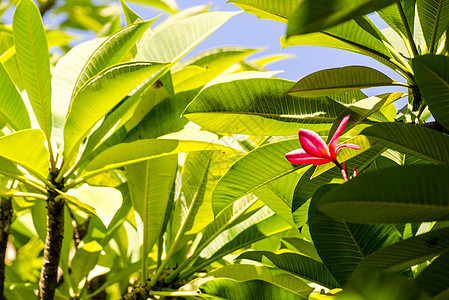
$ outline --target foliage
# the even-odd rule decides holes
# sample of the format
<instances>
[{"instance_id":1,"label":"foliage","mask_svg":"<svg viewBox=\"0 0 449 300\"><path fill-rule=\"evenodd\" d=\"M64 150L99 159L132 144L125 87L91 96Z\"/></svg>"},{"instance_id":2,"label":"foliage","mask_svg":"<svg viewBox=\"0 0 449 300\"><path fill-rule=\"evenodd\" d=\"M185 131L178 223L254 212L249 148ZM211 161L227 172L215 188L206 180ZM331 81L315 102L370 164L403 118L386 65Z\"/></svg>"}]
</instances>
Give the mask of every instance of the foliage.
<instances>
[{"instance_id":1,"label":"foliage","mask_svg":"<svg viewBox=\"0 0 449 300\"><path fill-rule=\"evenodd\" d=\"M289 24L281 43L284 47L310 45L337 48L370 56L403 77L399 83L375 69L357 65L319 71L294 82L278 78L264 66L282 56L248 60L248 56L259 50L240 47L220 47L192 55L192 49L237 13L212 11L203 6L180 11L174 0L132 1L165 11L170 17L145 21L122 0L120 6L84 1L21 0L2 3L0 14L12 7L12 23L0 26L0 225L0 279L5 299L29 299L38 294L41 299L139 299L169 297L217 299L431 299L444 299L449 294L447 281L449 144L448 88L449 84L446 32L449 22L448 1L426 0L369 1L353 0L313 1L230 0L237 6L259 17ZM320 160L318 166L291 164L284 155L303 145L294 153ZM377 87L401 87L404 91L367 97L362 89ZM71 35L74 30L95 32L96 38L74 46ZM390 27L379 30L367 14L375 11ZM63 21L51 27L43 24L49 14ZM396 101L407 96L407 105L396 110ZM355 168L351 177L346 167ZM340 136L344 144L336 145Z\"/></svg>"}]
</instances>

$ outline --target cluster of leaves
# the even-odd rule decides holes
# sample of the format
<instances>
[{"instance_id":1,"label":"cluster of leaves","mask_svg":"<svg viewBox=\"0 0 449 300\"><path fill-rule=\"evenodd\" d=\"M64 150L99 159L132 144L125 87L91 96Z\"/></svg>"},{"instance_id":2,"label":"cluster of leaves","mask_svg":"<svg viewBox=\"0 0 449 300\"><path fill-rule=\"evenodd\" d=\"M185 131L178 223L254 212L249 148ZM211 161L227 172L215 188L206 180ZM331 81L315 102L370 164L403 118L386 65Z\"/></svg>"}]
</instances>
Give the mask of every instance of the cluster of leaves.
<instances>
[{"instance_id":1,"label":"cluster of leaves","mask_svg":"<svg viewBox=\"0 0 449 300\"><path fill-rule=\"evenodd\" d=\"M445 299L449 290L447 278L449 156L448 70L446 30L449 25L449 2L441 0L279 0L230 0L248 13L288 24L286 37L281 40L283 47L307 45L334 47L372 57L402 76L405 82L396 82L379 71L361 65L314 72L295 83L277 78L263 66L283 56L247 60L257 49L230 47L213 49L181 61L195 46L237 13L208 11L208 7L194 7L177 13L176 3L166 0L134 1L151 5L174 14L156 26L140 17L121 0L121 8L67 0L64 4L47 1L22 0L15 6L12 26L1 25L0 63L0 173L1 219L0 278L7 299L29 299L37 292L41 299L141 299L167 296L218 299L358 299L363 296L384 299ZM313 166L289 164L284 154L298 147L297 133L300 128L310 129L325 137L332 137L343 117L351 115L342 137L362 149L341 149L337 160L358 168L359 175L344 184L337 167L330 164ZM97 38L71 48L65 28L95 30ZM383 86L399 86L405 90L368 98L360 89ZM69 16L55 29L44 29L41 15L49 13ZM365 14L376 11L390 27L380 31ZM393 102L408 96L408 104L397 111ZM65 55L48 54L51 46L58 46ZM116 10L123 11L127 25L122 26ZM17 1L1 6L1 13ZM436 121L424 123L430 116Z\"/></svg>"},{"instance_id":2,"label":"cluster of leaves","mask_svg":"<svg viewBox=\"0 0 449 300\"><path fill-rule=\"evenodd\" d=\"M233 12L209 12L205 5L178 12L173 1L141 1L175 14L153 28L149 28L155 20L144 21L122 1L121 6L127 24L122 28L117 16L102 13L107 7L76 1L53 4L42 1L39 8L32 0L21 0L14 8L12 26L2 25L1 46L0 114L1 128L0 146L2 262L1 269L2 294L8 299L31 299L38 293L41 299L76 299L135 297L171 295L182 284L191 280L200 271L230 263L222 257L262 239L290 230L290 226L253 196L243 198L214 218L211 207L211 191L218 180L245 150L234 139L203 131L180 115L207 82L234 76L272 77L274 73L266 71L264 65L281 57L277 56L248 62L243 59L259 50L239 47L227 47L208 50L180 63L181 59L199 43L237 13ZM98 37L71 48L66 27L95 30ZM67 12L68 19L52 29L44 29L41 14ZM197 287L192 287L186 294L196 294ZM48 52L52 46L59 46L59 50Z\"/></svg>"}]
</instances>

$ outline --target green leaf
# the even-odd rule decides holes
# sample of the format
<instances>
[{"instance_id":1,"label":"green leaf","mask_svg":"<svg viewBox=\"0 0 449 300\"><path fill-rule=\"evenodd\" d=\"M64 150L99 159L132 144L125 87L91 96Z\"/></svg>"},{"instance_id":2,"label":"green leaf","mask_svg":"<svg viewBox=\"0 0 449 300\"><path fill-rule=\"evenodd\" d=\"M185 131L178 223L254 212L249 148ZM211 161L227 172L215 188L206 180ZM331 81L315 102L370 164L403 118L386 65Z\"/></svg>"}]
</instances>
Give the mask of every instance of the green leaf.
<instances>
[{"instance_id":1,"label":"green leaf","mask_svg":"<svg viewBox=\"0 0 449 300\"><path fill-rule=\"evenodd\" d=\"M384 169L360 175L330 192L321 199L318 205L320 210L333 217L359 223L398 223L449 220L449 192L446 187L449 183L449 168L445 166L429 165L414 165L410 166L398 167Z\"/></svg>"},{"instance_id":2,"label":"green leaf","mask_svg":"<svg viewBox=\"0 0 449 300\"><path fill-rule=\"evenodd\" d=\"M17 89L3 65L0 62L0 78L2 78L0 82L0 122L5 123L13 129L13 130L18 131L18 130L30 128L31 126L30 120L27 109Z\"/></svg>"},{"instance_id":3,"label":"green leaf","mask_svg":"<svg viewBox=\"0 0 449 300\"><path fill-rule=\"evenodd\" d=\"M369 127L363 130L362 134L375 141L392 149L439 164L449 165L449 138L447 135L437 131L422 127L410 124L398 123L385 123Z\"/></svg>"},{"instance_id":4,"label":"green leaf","mask_svg":"<svg viewBox=\"0 0 449 300\"><path fill-rule=\"evenodd\" d=\"M51 79L48 46L40 14L38 9L32 0L22 0L16 7L13 18L13 30L17 60L24 83L31 105L41 128L44 132L47 140L50 140L52 126L51 103Z\"/></svg>"},{"instance_id":5,"label":"green leaf","mask_svg":"<svg viewBox=\"0 0 449 300\"><path fill-rule=\"evenodd\" d=\"M234 77L230 77L206 86L185 110L184 115L192 121L208 130L223 133L233 133L253 135L295 135L301 127L317 131L324 131L329 129L329 124L346 108L328 97L312 98L297 98L283 93L289 89L293 83L282 79L262 78L256 78L236 80L228 80Z\"/></svg>"},{"instance_id":6,"label":"green leaf","mask_svg":"<svg viewBox=\"0 0 449 300\"><path fill-rule=\"evenodd\" d=\"M449 2L442 0L417 0L417 10L420 22L426 43L430 53L434 53L436 46L438 46L438 42L449 25Z\"/></svg>"},{"instance_id":7,"label":"green leaf","mask_svg":"<svg viewBox=\"0 0 449 300\"><path fill-rule=\"evenodd\" d=\"M23 175L21 171L19 171L19 170L15 164L9 160L6 159L0 156L0 174L1 174L7 177L14 178L22 177Z\"/></svg>"},{"instance_id":8,"label":"green leaf","mask_svg":"<svg viewBox=\"0 0 449 300\"><path fill-rule=\"evenodd\" d=\"M255 280L240 282L229 279L220 278L212 280L206 282L200 286L200 295L205 295L215 296L219 299L239 300L240 299L273 299L300 300L307 299L293 292L278 285L269 283L262 280Z\"/></svg>"},{"instance_id":9,"label":"green leaf","mask_svg":"<svg viewBox=\"0 0 449 300\"><path fill-rule=\"evenodd\" d=\"M90 79L81 89L76 95L70 108L64 128L64 151L67 155L66 158L68 163L76 152L79 145L98 121L103 117L130 92L143 81L163 68L165 64L157 64L141 62L132 62L113 66L103 71L98 75ZM66 162L65 171L68 165Z\"/></svg>"},{"instance_id":10,"label":"green leaf","mask_svg":"<svg viewBox=\"0 0 449 300\"><path fill-rule=\"evenodd\" d=\"M108 187L102 187L92 186L85 184L80 187L68 191L67 194L75 198L82 203L92 207L95 209L95 213L100 219L107 228L118 210L121 207L123 198L121 192L116 189Z\"/></svg>"},{"instance_id":11,"label":"green leaf","mask_svg":"<svg viewBox=\"0 0 449 300\"><path fill-rule=\"evenodd\" d=\"M4 158L20 165L30 172L30 174L45 182L49 171L49 153L44 143L46 139L45 136L41 130L33 129L27 129L1 137L0 138L0 157Z\"/></svg>"},{"instance_id":12,"label":"green leaf","mask_svg":"<svg viewBox=\"0 0 449 300\"><path fill-rule=\"evenodd\" d=\"M176 66L173 73L173 81L175 86L176 92L202 87L217 76L225 72L227 73L234 64L242 62L244 58L259 50L237 47L224 47L206 51Z\"/></svg>"},{"instance_id":13,"label":"green leaf","mask_svg":"<svg viewBox=\"0 0 449 300\"><path fill-rule=\"evenodd\" d=\"M401 6L406 18L409 29L405 29L407 28L402 19L400 11L398 9L397 5L392 5L385 7L377 12L382 19L395 31L400 35L403 40L407 39L407 30L408 30L412 33L414 32L415 20L415 8L416 0L401 0Z\"/></svg>"},{"instance_id":14,"label":"green leaf","mask_svg":"<svg viewBox=\"0 0 449 300\"><path fill-rule=\"evenodd\" d=\"M349 115L351 116L346 125L342 133L343 134L347 132L354 127L369 117L375 118L381 121L385 121L387 120L383 114L379 111L408 94L400 92L385 94L366 98L348 106L339 116L334 122L332 127L329 132L328 137L328 143L338 128L343 118ZM393 108L394 112L394 118L396 115L396 110L397 109Z\"/></svg>"},{"instance_id":15,"label":"green leaf","mask_svg":"<svg viewBox=\"0 0 449 300\"><path fill-rule=\"evenodd\" d=\"M275 2L268 0L230 0L228 1L243 9L245 12L255 14L259 18L264 19L268 19L280 22L287 23L290 17L301 2L304 2L301 0L283 0Z\"/></svg>"},{"instance_id":16,"label":"green leaf","mask_svg":"<svg viewBox=\"0 0 449 300\"><path fill-rule=\"evenodd\" d=\"M115 64L120 63L125 56L135 45L140 38L150 27L150 25L157 19L153 19L149 21L129 25L111 35L94 51L85 64L74 86L72 93L72 99L74 99L81 88L87 81L98 74L103 70Z\"/></svg>"},{"instance_id":17,"label":"green leaf","mask_svg":"<svg viewBox=\"0 0 449 300\"><path fill-rule=\"evenodd\" d=\"M196 15L177 21L158 31L152 36L147 39L143 47L136 56L136 60L144 60L156 62L169 62L174 63L178 61L193 48L232 17L240 12L209 12Z\"/></svg>"},{"instance_id":18,"label":"green leaf","mask_svg":"<svg viewBox=\"0 0 449 300\"><path fill-rule=\"evenodd\" d=\"M178 93L167 98L152 109L150 111L137 126L132 129L126 136L126 141L133 141L139 139L147 139L156 138L169 133L179 131L189 122L187 118L181 116L186 107L198 93L199 89Z\"/></svg>"},{"instance_id":19,"label":"green leaf","mask_svg":"<svg viewBox=\"0 0 449 300\"><path fill-rule=\"evenodd\" d=\"M121 5L124 15L125 15L126 23L129 25L133 23L141 22L144 20L139 16L132 10L129 7L124 0L120 0Z\"/></svg>"},{"instance_id":20,"label":"green leaf","mask_svg":"<svg viewBox=\"0 0 449 300\"><path fill-rule=\"evenodd\" d=\"M146 136L157 137L168 132L163 132L167 127L171 128L183 125L184 119L172 118L162 125L160 119L166 117L166 115L174 112L166 105L161 105L166 110L148 123L147 120L141 120L139 116L144 115L145 111L152 111L153 105L159 101L159 98L163 99L167 96L164 88L158 87L156 83L163 76L164 70L155 74L130 96L125 98L107 114L99 127L90 135L81 157L77 163L77 166L83 169L88 161L109 147L124 141L131 141L135 140L135 135L127 136L128 131L134 127L130 125L131 122L135 126L141 128L136 130L138 135L142 133L142 126L150 132L145 132ZM157 129L145 127L152 124L157 123ZM172 99L170 98L170 102L179 98ZM161 113L161 108L156 110Z\"/></svg>"},{"instance_id":21,"label":"green leaf","mask_svg":"<svg viewBox=\"0 0 449 300\"><path fill-rule=\"evenodd\" d=\"M239 282L247 282L255 280L259 280L282 287L303 297L307 298L313 289L303 281L297 277L278 269L274 269L261 266L240 264L226 266L208 273L205 276L206 280L218 278L223 278L232 279Z\"/></svg>"},{"instance_id":22,"label":"green leaf","mask_svg":"<svg viewBox=\"0 0 449 300\"><path fill-rule=\"evenodd\" d=\"M154 244L159 238L166 213L167 206L171 195L171 188L175 179L178 166L178 155L171 155L141 162L127 166L125 170L131 197L134 209L141 219L138 222L138 230L141 231L143 250L142 257L147 257Z\"/></svg>"},{"instance_id":23,"label":"green leaf","mask_svg":"<svg viewBox=\"0 0 449 300\"><path fill-rule=\"evenodd\" d=\"M155 32L161 31L164 27L165 28L170 25L181 20L183 20L193 16L205 13L209 11L210 5L197 5L199 6L195 6L188 8L182 10L163 21L155 27Z\"/></svg>"},{"instance_id":24,"label":"green leaf","mask_svg":"<svg viewBox=\"0 0 449 300\"><path fill-rule=\"evenodd\" d=\"M251 260L262 263L264 265L281 269L289 272L303 278L331 289L341 287L329 272L324 264L313 259L296 253L285 253L277 254L266 251L249 251L239 255L236 259L244 259Z\"/></svg>"},{"instance_id":25,"label":"green leaf","mask_svg":"<svg viewBox=\"0 0 449 300\"><path fill-rule=\"evenodd\" d=\"M430 300L431 298L422 290L417 287L410 281L405 278L395 274L375 273L365 273L354 275L345 287L344 291L337 295L336 300L354 300L377 299L402 300Z\"/></svg>"},{"instance_id":26,"label":"green leaf","mask_svg":"<svg viewBox=\"0 0 449 300\"><path fill-rule=\"evenodd\" d=\"M257 197L269 207L286 222L293 227L300 227L308 220L305 218L302 220L295 220L297 221L296 225L292 213L292 205L294 188L297 184L301 176L296 173L291 173L257 189L254 193ZM306 169L304 167L304 172Z\"/></svg>"},{"instance_id":27,"label":"green leaf","mask_svg":"<svg viewBox=\"0 0 449 300\"><path fill-rule=\"evenodd\" d=\"M200 141L177 140L163 139L146 139L127 143L119 144L109 148L93 159L85 169L89 171L102 172L102 171L112 169L150 159L184 152L211 150L216 150L232 154L236 154L240 151L219 144Z\"/></svg>"},{"instance_id":28,"label":"green leaf","mask_svg":"<svg viewBox=\"0 0 449 300\"><path fill-rule=\"evenodd\" d=\"M53 129L52 134L57 143L61 145L63 144L63 129L67 114L71 101L71 97L74 86L79 75L85 64L94 51L99 47L104 40L103 38L91 40L80 44L73 48L59 60L53 72L52 83L52 101Z\"/></svg>"},{"instance_id":29,"label":"green leaf","mask_svg":"<svg viewBox=\"0 0 449 300\"><path fill-rule=\"evenodd\" d=\"M447 251L449 244L449 231L448 227L443 229L435 230L413 237L409 238L386 247L369 256L366 260L361 263L357 269L360 273L385 271L390 272L399 272L427 260L431 260L436 256L441 254Z\"/></svg>"},{"instance_id":30,"label":"green leaf","mask_svg":"<svg viewBox=\"0 0 449 300\"><path fill-rule=\"evenodd\" d=\"M449 103L448 99L449 93L449 57L432 55L418 56L413 60L412 65L415 72L415 78L423 98L428 106L433 116L447 129L449 129Z\"/></svg>"},{"instance_id":31,"label":"green leaf","mask_svg":"<svg viewBox=\"0 0 449 300\"><path fill-rule=\"evenodd\" d=\"M390 225L366 225L350 223L333 219L317 210L322 199L334 191L338 189L338 185L328 185L322 187L316 191L312 199L309 211L309 220L310 232L315 246L323 262L338 283L342 286L347 282L355 268L369 255L384 247L397 241L401 238L394 226Z\"/></svg>"},{"instance_id":32,"label":"green leaf","mask_svg":"<svg viewBox=\"0 0 449 300\"><path fill-rule=\"evenodd\" d=\"M189 263L192 259L197 259L201 252L205 248L220 234L231 227L244 221L250 217L254 211L251 211L257 207L256 203L260 203L255 197L243 197L238 200L231 206L222 211L217 217L202 230L199 240L192 246L192 253L183 265L183 267Z\"/></svg>"},{"instance_id":33,"label":"green leaf","mask_svg":"<svg viewBox=\"0 0 449 300\"><path fill-rule=\"evenodd\" d=\"M447 250L437 258L418 275L414 281L417 286L424 290L430 295L437 298L437 299L447 297L449 291L449 287L445 278L448 278L449 274L449 253Z\"/></svg>"},{"instance_id":34,"label":"green leaf","mask_svg":"<svg viewBox=\"0 0 449 300\"><path fill-rule=\"evenodd\" d=\"M178 9L178 5L177 5L176 1L172 0L129 0L129 1L143 4L157 8L173 14L177 13Z\"/></svg>"},{"instance_id":35,"label":"green leaf","mask_svg":"<svg viewBox=\"0 0 449 300\"><path fill-rule=\"evenodd\" d=\"M226 255L248 246L253 243L287 230L291 228L291 226L284 222L280 217L276 215L267 207L263 207L253 215L244 221L239 223L233 227L226 230L219 235L202 250L199 258L192 267L181 271L180 278L186 278L195 272L202 269Z\"/></svg>"},{"instance_id":36,"label":"green leaf","mask_svg":"<svg viewBox=\"0 0 449 300\"><path fill-rule=\"evenodd\" d=\"M257 148L238 160L220 180L215 187L212 198L212 204L214 215L216 215L236 200L281 177L296 171L305 166L296 166L289 163L285 157L285 154L298 147L299 141L295 139L270 144Z\"/></svg>"},{"instance_id":37,"label":"green leaf","mask_svg":"<svg viewBox=\"0 0 449 300\"><path fill-rule=\"evenodd\" d=\"M373 23L366 17L359 17L344 23L320 32L291 37L287 40L284 36L281 40L282 47L307 45L316 46L321 46L335 48L350 51L371 57L391 68L396 69L396 65L391 62L393 58L385 44L385 38Z\"/></svg>"},{"instance_id":38,"label":"green leaf","mask_svg":"<svg viewBox=\"0 0 449 300\"><path fill-rule=\"evenodd\" d=\"M361 66L349 66L347 67L328 69L313 73L299 80L287 93L299 97L314 97L325 96L348 91L374 87L394 85L396 82L384 74L372 68Z\"/></svg>"},{"instance_id":39,"label":"green leaf","mask_svg":"<svg viewBox=\"0 0 449 300\"><path fill-rule=\"evenodd\" d=\"M299 5L291 17L287 29L287 36L290 36L320 31L360 16L373 12L389 5L395 2L395 0L303 0Z\"/></svg>"}]
</instances>

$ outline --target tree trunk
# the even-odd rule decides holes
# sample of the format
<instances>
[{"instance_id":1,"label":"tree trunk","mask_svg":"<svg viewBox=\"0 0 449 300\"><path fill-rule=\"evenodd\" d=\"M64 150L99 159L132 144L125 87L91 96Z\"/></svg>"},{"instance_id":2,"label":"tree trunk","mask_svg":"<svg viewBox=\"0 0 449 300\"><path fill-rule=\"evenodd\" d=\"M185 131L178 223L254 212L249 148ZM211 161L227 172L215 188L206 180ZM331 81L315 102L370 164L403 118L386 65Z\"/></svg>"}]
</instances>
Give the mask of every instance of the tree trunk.
<instances>
[{"instance_id":1,"label":"tree trunk","mask_svg":"<svg viewBox=\"0 0 449 300\"><path fill-rule=\"evenodd\" d=\"M64 232L64 200L55 200L56 194L53 194L47 201L47 233L44 252L44 257L39 286L39 298L45 300L50 300L54 299L55 291L57 286L58 270Z\"/></svg>"},{"instance_id":2,"label":"tree trunk","mask_svg":"<svg viewBox=\"0 0 449 300\"><path fill-rule=\"evenodd\" d=\"M3 293L4 291L5 269L5 265L6 251L10 227L12 221L13 213L11 200L9 199L0 198L1 203L0 206L0 300L4 299Z\"/></svg>"}]
</instances>

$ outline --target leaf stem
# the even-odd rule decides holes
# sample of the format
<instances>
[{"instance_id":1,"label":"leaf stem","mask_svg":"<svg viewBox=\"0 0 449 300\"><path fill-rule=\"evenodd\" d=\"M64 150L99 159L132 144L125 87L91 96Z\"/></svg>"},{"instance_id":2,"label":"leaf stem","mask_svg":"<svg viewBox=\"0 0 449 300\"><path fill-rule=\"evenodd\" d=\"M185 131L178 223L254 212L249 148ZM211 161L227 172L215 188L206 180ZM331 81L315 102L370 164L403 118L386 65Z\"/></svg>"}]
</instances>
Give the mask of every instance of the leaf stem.
<instances>
[{"instance_id":1,"label":"leaf stem","mask_svg":"<svg viewBox=\"0 0 449 300\"><path fill-rule=\"evenodd\" d=\"M409 44L412 51L411 56L412 60L416 55L417 57L419 54L414 41L412 33L411 33L409 25L402 7L400 0L396 0L396 4L402 21L404 25L408 41Z\"/></svg>"}]
</instances>

